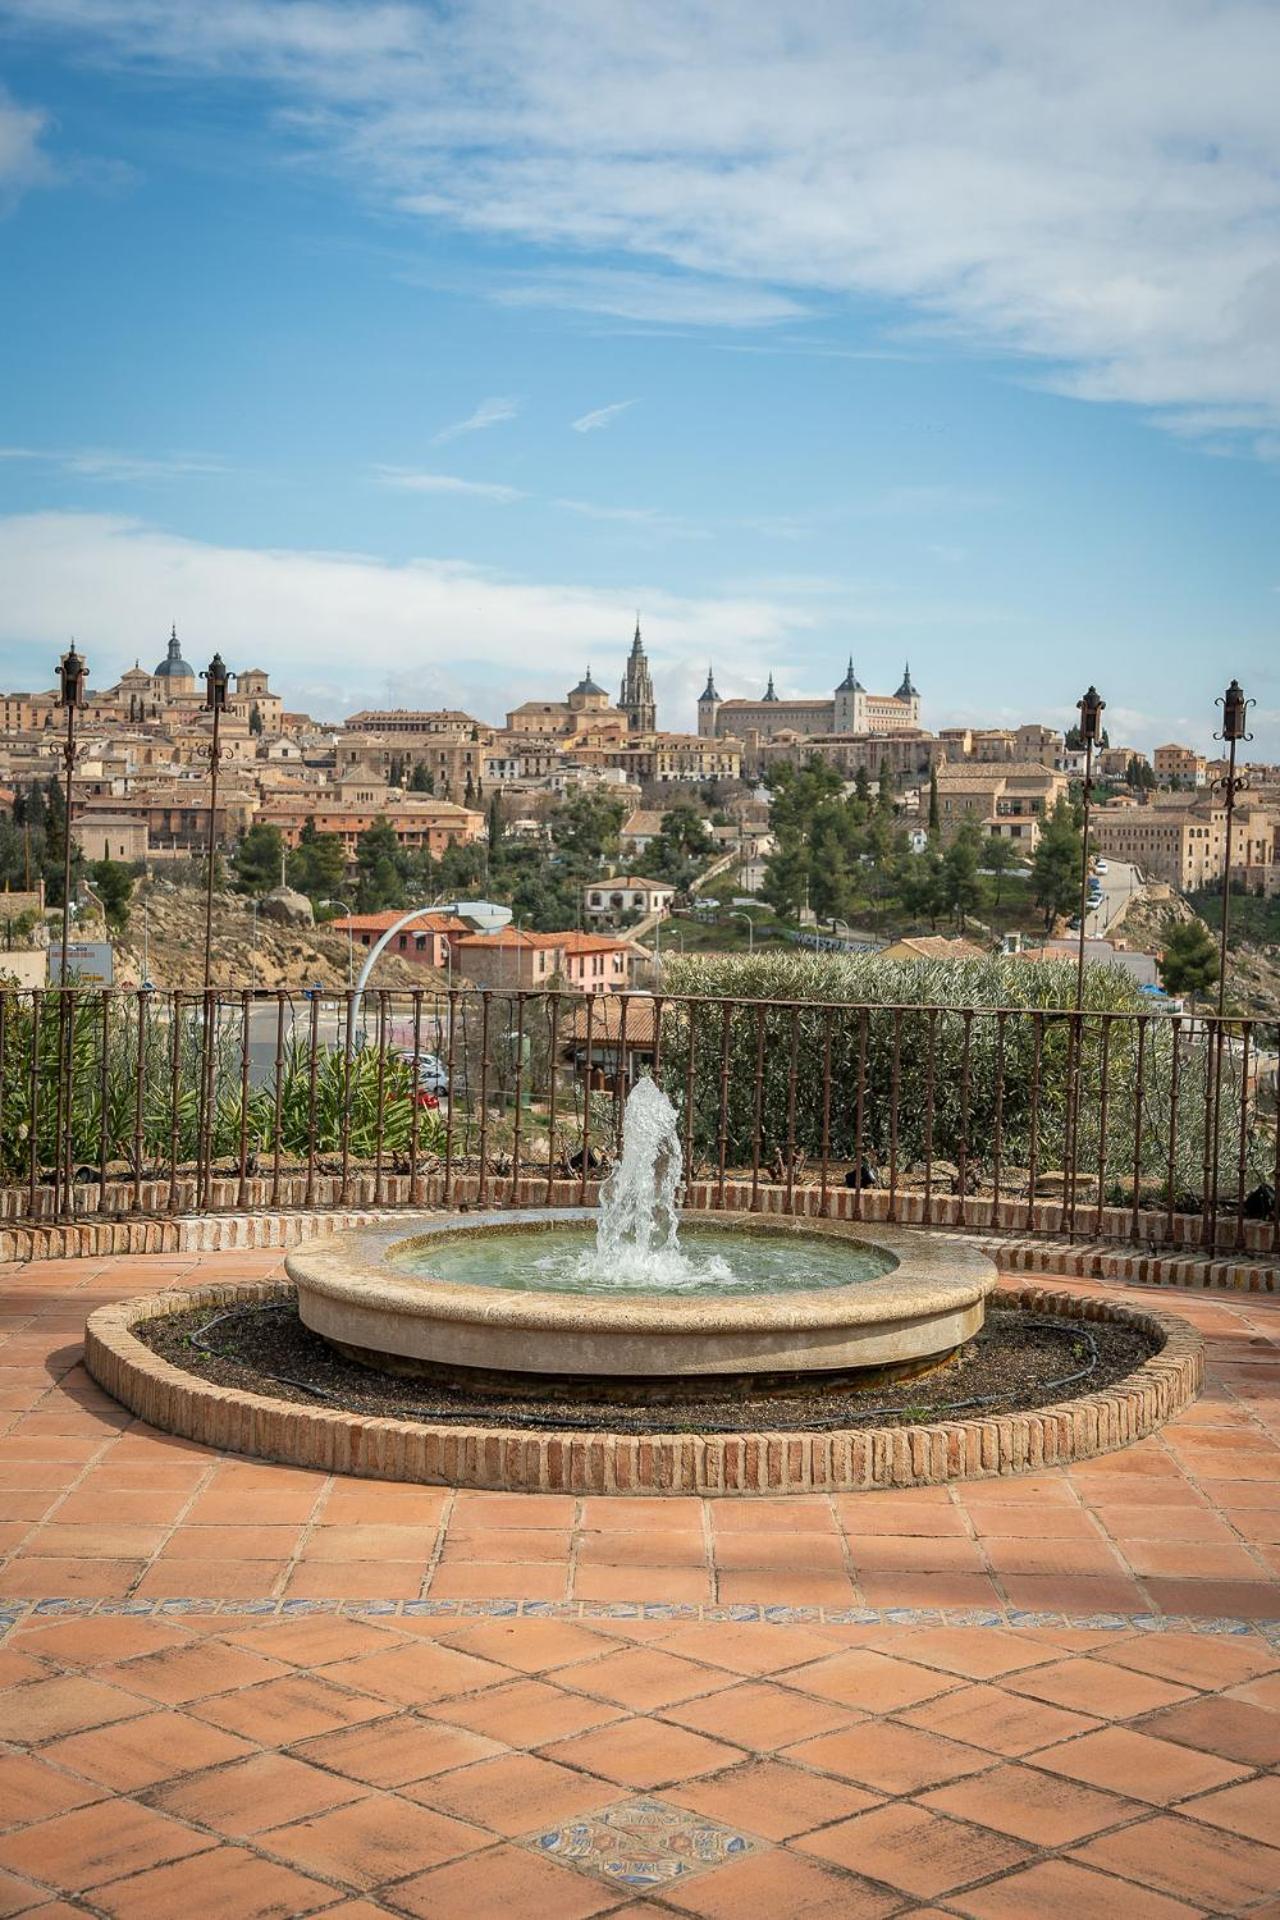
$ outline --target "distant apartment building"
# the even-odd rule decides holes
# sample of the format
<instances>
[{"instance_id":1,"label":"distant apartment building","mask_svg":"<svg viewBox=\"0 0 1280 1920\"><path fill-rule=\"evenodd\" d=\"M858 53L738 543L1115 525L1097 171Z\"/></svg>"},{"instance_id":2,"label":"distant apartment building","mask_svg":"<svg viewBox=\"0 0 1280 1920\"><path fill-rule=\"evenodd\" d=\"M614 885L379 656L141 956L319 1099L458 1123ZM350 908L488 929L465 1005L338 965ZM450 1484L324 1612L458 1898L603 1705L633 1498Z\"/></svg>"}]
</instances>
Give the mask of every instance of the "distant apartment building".
<instances>
[{"instance_id":1,"label":"distant apartment building","mask_svg":"<svg viewBox=\"0 0 1280 1920\"><path fill-rule=\"evenodd\" d=\"M747 744L743 751L743 777L759 777L781 763L802 766L815 757L835 769L846 780L854 780L861 771L873 782L879 779L882 766L888 764L890 779L895 786L922 776L949 759L941 737L918 731L879 736L833 734L810 737L784 732L768 740Z\"/></svg>"},{"instance_id":2,"label":"distant apartment building","mask_svg":"<svg viewBox=\"0 0 1280 1920\"><path fill-rule=\"evenodd\" d=\"M586 993L608 993L626 990L630 978L631 948L625 940L574 931L536 933L509 926L494 934L467 933L452 943L455 969L475 987L527 991L546 989L558 983L572 991Z\"/></svg>"},{"instance_id":3,"label":"distant apartment building","mask_svg":"<svg viewBox=\"0 0 1280 1920\"><path fill-rule=\"evenodd\" d=\"M1227 858L1225 807L1205 796L1189 800L1168 794L1154 796L1149 805L1096 808L1091 816L1091 843L1097 852L1136 864L1146 878L1162 881L1185 893L1220 881ZM1261 808L1237 807L1233 827L1232 868L1247 882L1250 872L1267 868L1275 860L1275 827L1271 816Z\"/></svg>"},{"instance_id":4,"label":"distant apartment building","mask_svg":"<svg viewBox=\"0 0 1280 1920\"><path fill-rule=\"evenodd\" d=\"M939 822L943 840L951 839L965 821L973 822L987 836L1005 838L1029 851L1037 844L1041 823L1069 789L1066 775L1040 764L1014 762L1005 764L942 766L937 773Z\"/></svg>"},{"instance_id":5,"label":"distant apartment building","mask_svg":"<svg viewBox=\"0 0 1280 1920\"><path fill-rule=\"evenodd\" d=\"M429 796L407 795L380 803L347 802L328 793L305 798L271 799L264 804L258 816L263 823L277 827L289 848L297 846L307 821L311 820L317 833L339 837L349 857L354 857L359 836L381 821L391 826L400 845L410 851L423 851L438 859L449 846L467 844L483 837L486 825L484 813Z\"/></svg>"},{"instance_id":6,"label":"distant apartment building","mask_svg":"<svg viewBox=\"0 0 1280 1920\"><path fill-rule=\"evenodd\" d=\"M1163 784L1187 787L1201 787L1205 781L1205 757L1196 753L1194 749L1176 743L1168 743L1154 748L1152 762L1157 781Z\"/></svg>"},{"instance_id":7,"label":"distant apartment building","mask_svg":"<svg viewBox=\"0 0 1280 1920\"><path fill-rule=\"evenodd\" d=\"M583 902L586 915L599 919L616 919L631 912L645 915L668 912L677 890L669 883L631 875L619 875L588 884L583 890Z\"/></svg>"},{"instance_id":8,"label":"distant apartment building","mask_svg":"<svg viewBox=\"0 0 1280 1920\"><path fill-rule=\"evenodd\" d=\"M443 969L449 964L450 942L471 933L471 928L466 921L453 914L425 911L394 936L386 950L406 959L436 969ZM349 936L353 944L369 950L405 915L400 908L379 912L346 916L327 923L332 931Z\"/></svg>"}]
</instances>

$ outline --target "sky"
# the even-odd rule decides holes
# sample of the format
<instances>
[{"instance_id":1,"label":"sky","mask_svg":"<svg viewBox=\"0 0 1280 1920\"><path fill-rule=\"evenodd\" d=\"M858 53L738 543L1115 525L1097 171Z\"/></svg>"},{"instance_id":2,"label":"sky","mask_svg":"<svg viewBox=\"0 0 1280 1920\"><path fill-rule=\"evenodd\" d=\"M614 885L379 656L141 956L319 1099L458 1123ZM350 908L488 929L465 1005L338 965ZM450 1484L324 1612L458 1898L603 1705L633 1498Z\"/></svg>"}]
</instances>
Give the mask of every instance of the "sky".
<instances>
[{"instance_id":1,"label":"sky","mask_svg":"<svg viewBox=\"0 0 1280 1920\"><path fill-rule=\"evenodd\" d=\"M334 718L366 705L456 705L492 721L526 697L560 697L588 665L613 690L639 614L665 726L690 729L709 663L721 695L828 693L850 657L868 688L891 692L909 659L925 725L1067 723L1090 680L1103 692L1113 742L1211 744L1218 696L1234 674L1255 699L1253 758L1280 759L1280 15L1273 0L899 0L892 7L855 0L470 0L0 0L0 687L43 688L73 634L99 686L160 658L172 622L193 665L265 666L289 705Z\"/></svg>"}]
</instances>

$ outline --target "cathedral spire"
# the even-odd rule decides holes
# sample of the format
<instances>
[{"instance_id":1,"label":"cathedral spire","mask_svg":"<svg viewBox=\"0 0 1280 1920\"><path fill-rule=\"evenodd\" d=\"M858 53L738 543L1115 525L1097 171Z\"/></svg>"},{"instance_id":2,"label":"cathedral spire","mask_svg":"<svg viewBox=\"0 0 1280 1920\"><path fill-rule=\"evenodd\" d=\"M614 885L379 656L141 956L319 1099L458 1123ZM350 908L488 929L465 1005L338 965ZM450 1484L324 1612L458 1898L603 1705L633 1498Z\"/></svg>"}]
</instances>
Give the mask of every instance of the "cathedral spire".
<instances>
[{"instance_id":1,"label":"cathedral spire","mask_svg":"<svg viewBox=\"0 0 1280 1920\"><path fill-rule=\"evenodd\" d=\"M777 702L778 696L775 690L774 681L774 677L771 672L768 677L768 682L766 691L763 697L766 702Z\"/></svg>"}]
</instances>

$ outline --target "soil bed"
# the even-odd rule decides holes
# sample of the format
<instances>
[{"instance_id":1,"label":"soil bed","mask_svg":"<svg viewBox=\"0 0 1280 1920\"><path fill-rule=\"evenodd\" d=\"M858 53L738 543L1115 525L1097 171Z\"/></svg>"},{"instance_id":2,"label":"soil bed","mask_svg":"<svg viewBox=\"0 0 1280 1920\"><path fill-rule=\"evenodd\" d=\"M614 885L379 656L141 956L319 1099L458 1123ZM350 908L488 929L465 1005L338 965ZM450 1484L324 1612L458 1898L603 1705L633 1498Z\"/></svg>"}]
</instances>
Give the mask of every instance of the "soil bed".
<instances>
[{"instance_id":1,"label":"soil bed","mask_svg":"<svg viewBox=\"0 0 1280 1920\"><path fill-rule=\"evenodd\" d=\"M208 1306L142 1321L132 1328L137 1338L159 1356L203 1381L289 1402L336 1408L362 1415L473 1426L560 1428L627 1433L794 1431L917 1423L1031 1410L1062 1399L1102 1391L1125 1378L1161 1348L1160 1338L1139 1328L1101 1321L1041 1317L1023 1308L990 1305L983 1331L944 1366L911 1380L776 1386L765 1394L744 1384L740 1396L684 1397L678 1406L617 1398L582 1383L561 1393L554 1381L524 1390L458 1386L376 1372L336 1352L303 1325L289 1296L276 1302L213 1312Z\"/></svg>"}]
</instances>

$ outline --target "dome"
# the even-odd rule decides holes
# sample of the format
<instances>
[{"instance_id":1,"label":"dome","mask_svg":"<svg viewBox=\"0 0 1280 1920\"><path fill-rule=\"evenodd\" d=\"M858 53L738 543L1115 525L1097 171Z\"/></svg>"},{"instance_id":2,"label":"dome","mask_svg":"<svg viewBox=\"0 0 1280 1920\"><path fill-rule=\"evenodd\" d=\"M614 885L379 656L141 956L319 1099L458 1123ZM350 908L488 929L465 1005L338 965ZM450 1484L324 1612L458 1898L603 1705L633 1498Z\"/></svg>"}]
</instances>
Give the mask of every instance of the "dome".
<instances>
[{"instance_id":1,"label":"dome","mask_svg":"<svg viewBox=\"0 0 1280 1920\"><path fill-rule=\"evenodd\" d=\"M576 687L572 689L571 696L598 696L607 697L604 689L594 682L589 665L584 678Z\"/></svg>"},{"instance_id":2,"label":"dome","mask_svg":"<svg viewBox=\"0 0 1280 1920\"><path fill-rule=\"evenodd\" d=\"M836 693L845 692L854 692L865 691L855 674L852 656L850 656L847 671L844 679L836 689Z\"/></svg>"},{"instance_id":3,"label":"dome","mask_svg":"<svg viewBox=\"0 0 1280 1920\"><path fill-rule=\"evenodd\" d=\"M698 697L698 704L718 702L719 697L715 688L712 670L709 666L706 687Z\"/></svg>"},{"instance_id":4,"label":"dome","mask_svg":"<svg viewBox=\"0 0 1280 1920\"><path fill-rule=\"evenodd\" d=\"M169 679L186 678L194 681L195 677L194 671L181 655L175 627L171 631L166 656L155 668L154 678Z\"/></svg>"}]
</instances>

